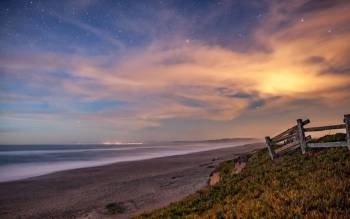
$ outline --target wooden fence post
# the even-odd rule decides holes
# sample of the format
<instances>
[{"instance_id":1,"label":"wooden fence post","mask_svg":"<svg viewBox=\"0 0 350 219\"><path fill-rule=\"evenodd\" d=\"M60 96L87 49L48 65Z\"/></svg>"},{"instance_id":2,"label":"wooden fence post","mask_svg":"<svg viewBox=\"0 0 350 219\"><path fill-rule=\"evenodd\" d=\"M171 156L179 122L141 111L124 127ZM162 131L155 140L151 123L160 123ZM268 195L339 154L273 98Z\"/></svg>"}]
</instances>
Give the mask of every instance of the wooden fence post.
<instances>
[{"instance_id":1,"label":"wooden fence post","mask_svg":"<svg viewBox=\"0 0 350 219\"><path fill-rule=\"evenodd\" d=\"M269 136L265 137L267 148L268 146L268 150L271 158L273 160L275 156L275 153L272 147L272 142Z\"/></svg>"},{"instance_id":2,"label":"wooden fence post","mask_svg":"<svg viewBox=\"0 0 350 219\"><path fill-rule=\"evenodd\" d=\"M346 127L347 143L348 150L350 150L350 114L346 114L348 115L344 115L344 122Z\"/></svg>"},{"instance_id":3,"label":"wooden fence post","mask_svg":"<svg viewBox=\"0 0 350 219\"><path fill-rule=\"evenodd\" d=\"M307 144L306 146L306 142L305 135L304 131L302 119L298 119L297 121L297 125L299 140L302 152L302 154L305 154Z\"/></svg>"}]
</instances>

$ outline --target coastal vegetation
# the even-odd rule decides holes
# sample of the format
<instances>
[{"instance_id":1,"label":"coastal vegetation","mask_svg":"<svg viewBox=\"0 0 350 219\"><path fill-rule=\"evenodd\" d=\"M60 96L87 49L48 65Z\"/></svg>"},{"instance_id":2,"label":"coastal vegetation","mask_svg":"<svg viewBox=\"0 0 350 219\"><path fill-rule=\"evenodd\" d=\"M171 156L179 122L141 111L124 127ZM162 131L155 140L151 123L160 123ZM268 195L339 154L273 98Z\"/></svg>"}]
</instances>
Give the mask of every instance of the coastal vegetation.
<instances>
[{"instance_id":1,"label":"coastal vegetation","mask_svg":"<svg viewBox=\"0 0 350 219\"><path fill-rule=\"evenodd\" d=\"M225 161L215 170L220 172L220 181L214 186L203 189L179 202L173 203L167 207L143 214L136 218L302 218L350 218L350 212L350 159L350 154L347 147L314 149L303 155L297 150L271 161L266 149L259 150L250 157L244 169L239 173L233 173L235 160ZM346 137L342 134L324 136L316 141L322 142L335 141Z\"/></svg>"},{"instance_id":2,"label":"coastal vegetation","mask_svg":"<svg viewBox=\"0 0 350 219\"><path fill-rule=\"evenodd\" d=\"M109 214L119 214L124 213L126 209L122 203L119 203L114 202L107 204L105 207Z\"/></svg>"}]
</instances>

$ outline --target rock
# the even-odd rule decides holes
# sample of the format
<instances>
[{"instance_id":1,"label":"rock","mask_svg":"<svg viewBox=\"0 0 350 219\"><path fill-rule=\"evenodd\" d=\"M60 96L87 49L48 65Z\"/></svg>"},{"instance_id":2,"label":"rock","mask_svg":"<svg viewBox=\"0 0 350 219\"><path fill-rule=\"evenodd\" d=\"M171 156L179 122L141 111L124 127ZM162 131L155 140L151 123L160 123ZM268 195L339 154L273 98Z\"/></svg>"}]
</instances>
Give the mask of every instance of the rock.
<instances>
[{"instance_id":1,"label":"rock","mask_svg":"<svg viewBox=\"0 0 350 219\"><path fill-rule=\"evenodd\" d=\"M215 186L220 180L220 174L219 172L215 172L210 176L209 185L211 186Z\"/></svg>"},{"instance_id":2,"label":"rock","mask_svg":"<svg viewBox=\"0 0 350 219\"><path fill-rule=\"evenodd\" d=\"M234 168L233 173L235 174L239 173L243 170L246 165L246 162L236 162Z\"/></svg>"}]
</instances>

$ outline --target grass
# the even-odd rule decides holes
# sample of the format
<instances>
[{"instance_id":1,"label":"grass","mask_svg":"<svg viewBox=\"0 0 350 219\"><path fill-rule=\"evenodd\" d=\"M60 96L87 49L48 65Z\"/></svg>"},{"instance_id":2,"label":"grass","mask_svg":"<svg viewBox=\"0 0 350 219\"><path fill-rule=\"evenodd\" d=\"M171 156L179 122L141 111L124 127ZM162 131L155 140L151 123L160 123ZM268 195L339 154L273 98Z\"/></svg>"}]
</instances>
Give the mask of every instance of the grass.
<instances>
[{"instance_id":1,"label":"grass","mask_svg":"<svg viewBox=\"0 0 350 219\"><path fill-rule=\"evenodd\" d=\"M230 161L223 162L219 167L221 181L216 186L199 191L181 201L171 204L167 207L143 214L136 218L350 218L350 153L347 148L329 148L331 149L312 150L306 155L301 155L300 150L271 161L266 150L264 149L252 155L243 171L235 175L231 174L234 162Z\"/></svg>"}]
</instances>

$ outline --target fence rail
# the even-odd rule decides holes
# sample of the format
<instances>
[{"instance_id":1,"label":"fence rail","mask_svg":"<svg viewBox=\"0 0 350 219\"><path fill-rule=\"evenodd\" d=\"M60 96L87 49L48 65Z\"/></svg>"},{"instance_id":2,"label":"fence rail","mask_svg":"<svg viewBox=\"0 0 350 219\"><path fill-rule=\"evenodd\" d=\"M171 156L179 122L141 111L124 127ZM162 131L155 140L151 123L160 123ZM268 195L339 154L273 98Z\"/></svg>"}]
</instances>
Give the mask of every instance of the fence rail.
<instances>
[{"instance_id":1,"label":"fence rail","mask_svg":"<svg viewBox=\"0 0 350 219\"><path fill-rule=\"evenodd\" d=\"M338 141L340 142L333 142L317 143L310 143L309 142L308 147L312 148L333 147L345 147L347 146L347 142L343 141Z\"/></svg>"},{"instance_id":2,"label":"fence rail","mask_svg":"<svg viewBox=\"0 0 350 219\"><path fill-rule=\"evenodd\" d=\"M350 114L346 114L348 115L344 115L344 124L332 125L323 126L315 127L309 127L305 128L304 126L310 123L309 119L304 120L300 119L297 120L297 125L294 126L279 134L274 137L270 138L269 136L265 137L266 144L270 155L272 159L294 150L298 148L301 148L302 155L306 152L308 148L312 149L313 148L339 147L347 147L350 151ZM337 129L346 129L346 141L331 142L321 143L313 143L311 136L305 136L305 132L314 132L330 130L334 130Z\"/></svg>"},{"instance_id":3,"label":"fence rail","mask_svg":"<svg viewBox=\"0 0 350 219\"><path fill-rule=\"evenodd\" d=\"M342 124L338 125L333 125L327 126L317 127L305 128L304 131L307 132L325 131L326 130L341 129L345 129L346 127L346 125L345 124Z\"/></svg>"}]
</instances>

